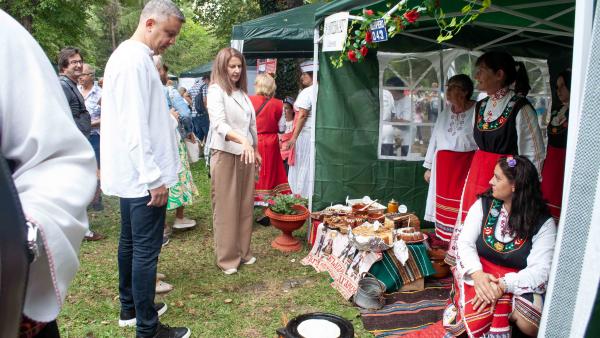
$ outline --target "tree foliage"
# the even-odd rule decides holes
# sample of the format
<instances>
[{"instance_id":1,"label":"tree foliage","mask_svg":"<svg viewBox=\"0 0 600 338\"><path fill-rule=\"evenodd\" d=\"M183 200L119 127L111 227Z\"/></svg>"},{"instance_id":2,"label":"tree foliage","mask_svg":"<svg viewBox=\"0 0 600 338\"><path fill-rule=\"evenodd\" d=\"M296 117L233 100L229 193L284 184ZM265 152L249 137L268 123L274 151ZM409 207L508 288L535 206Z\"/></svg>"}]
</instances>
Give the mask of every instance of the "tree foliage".
<instances>
[{"instance_id":1,"label":"tree foliage","mask_svg":"<svg viewBox=\"0 0 600 338\"><path fill-rule=\"evenodd\" d=\"M231 38L231 32L233 25L256 18L261 16L260 6L258 0L193 0L192 5L195 15L195 19L203 25L206 25L215 38L219 46L223 47L228 46Z\"/></svg>"},{"instance_id":2,"label":"tree foliage","mask_svg":"<svg viewBox=\"0 0 600 338\"><path fill-rule=\"evenodd\" d=\"M177 39L176 44L167 50L164 56L165 62L169 65L170 73L178 74L193 67L206 63L212 60L220 47L217 39L198 23L192 20L186 20ZM191 7L184 7L184 13L187 18L193 18L193 13Z\"/></svg>"},{"instance_id":3,"label":"tree foliage","mask_svg":"<svg viewBox=\"0 0 600 338\"><path fill-rule=\"evenodd\" d=\"M85 30L82 25L91 14L86 9L95 2L101 2L96 0L80 0L76 1L64 0L0 0L0 7L23 25L34 37L40 44L50 59L55 62L59 50L65 46L74 46L81 45L86 36Z\"/></svg>"},{"instance_id":4,"label":"tree foliage","mask_svg":"<svg viewBox=\"0 0 600 338\"><path fill-rule=\"evenodd\" d=\"M0 7L17 20L32 33L51 61L55 63L58 52L65 46L72 46L80 48L84 60L96 68L97 77L101 75L110 55L119 44L130 37L136 29L141 11L147 0L0 0ZM166 52L165 59L175 74L211 60L218 47L216 40L195 18L191 0L174 1L182 8L188 20L183 26L176 44Z\"/></svg>"}]
</instances>

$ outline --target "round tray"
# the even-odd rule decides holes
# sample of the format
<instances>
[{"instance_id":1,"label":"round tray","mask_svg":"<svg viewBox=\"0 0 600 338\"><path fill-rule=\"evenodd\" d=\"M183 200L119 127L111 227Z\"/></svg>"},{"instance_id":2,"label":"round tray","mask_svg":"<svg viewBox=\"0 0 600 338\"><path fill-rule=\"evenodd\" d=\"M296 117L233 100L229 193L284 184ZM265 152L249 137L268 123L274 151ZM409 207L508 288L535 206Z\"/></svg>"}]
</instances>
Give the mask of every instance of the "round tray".
<instances>
[{"instance_id":1,"label":"round tray","mask_svg":"<svg viewBox=\"0 0 600 338\"><path fill-rule=\"evenodd\" d=\"M380 252L385 251L393 247L393 244L391 245L386 244L382 239L376 236L367 237L365 236L360 236L363 238L368 238L367 242L358 241L357 237L351 230L348 232L349 240L357 250L363 251Z\"/></svg>"},{"instance_id":2,"label":"round tray","mask_svg":"<svg viewBox=\"0 0 600 338\"><path fill-rule=\"evenodd\" d=\"M407 244L416 244L421 243L427 240L428 239L428 235L424 233L423 234L424 238L420 240L408 241L403 241Z\"/></svg>"},{"instance_id":3,"label":"round tray","mask_svg":"<svg viewBox=\"0 0 600 338\"><path fill-rule=\"evenodd\" d=\"M354 330L353 326L351 322L339 316L333 314L327 313L307 313L294 318L289 321L285 328L281 328L276 331L280 337L289 338L300 338L302 337L297 330L300 323L306 320L311 319L321 319L329 321L337 325L340 329L340 338L354 338Z\"/></svg>"}]
</instances>

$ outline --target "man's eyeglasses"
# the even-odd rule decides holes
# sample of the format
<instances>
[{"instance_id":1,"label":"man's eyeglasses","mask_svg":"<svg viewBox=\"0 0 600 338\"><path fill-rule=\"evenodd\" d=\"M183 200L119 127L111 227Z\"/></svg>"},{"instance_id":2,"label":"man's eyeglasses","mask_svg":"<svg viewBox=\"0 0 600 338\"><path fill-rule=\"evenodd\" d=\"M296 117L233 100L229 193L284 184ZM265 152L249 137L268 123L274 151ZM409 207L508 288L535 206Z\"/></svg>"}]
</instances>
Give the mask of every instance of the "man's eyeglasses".
<instances>
[{"instance_id":1,"label":"man's eyeglasses","mask_svg":"<svg viewBox=\"0 0 600 338\"><path fill-rule=\"evenodd\" d=\"M85 76L91 76L94 74L92 73L83 73L80 75Z\"/></svg>"},{"instance_id":2,"label":"man's eyeglasses","mask_svg":"<svg viewBox=\"0 0 600 338\"><path fill-rule=\"evenodd\" d=\"M68 64L72 65L76 65L78 64L83 65L83 60L73 60L68 62L70 63Z\"/></svg>"}]
</instances>

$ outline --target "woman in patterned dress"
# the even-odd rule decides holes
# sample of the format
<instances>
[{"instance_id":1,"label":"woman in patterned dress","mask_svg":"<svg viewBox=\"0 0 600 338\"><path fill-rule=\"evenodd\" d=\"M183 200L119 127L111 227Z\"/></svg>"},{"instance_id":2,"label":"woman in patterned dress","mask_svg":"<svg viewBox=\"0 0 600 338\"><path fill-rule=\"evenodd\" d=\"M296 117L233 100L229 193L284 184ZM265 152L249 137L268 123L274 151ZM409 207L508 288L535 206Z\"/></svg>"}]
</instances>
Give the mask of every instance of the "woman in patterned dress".
<instances>
[{"instance_id":1,"label":"woman in patterned dress","mask_svg":"<svg viewBox=\"0 0 600 338\"><path fill-rule=\"evenodd\" d=\"M488 187L488 180L493 174L494 166L499 158L509 155L522 155L529 159L540 173L541 172L545 151L543 139L535 110L526 98L530 88L526 69L522 62L515 62L512 56L505 52L496 51L486 53L479 57L476 63L476 78L478 82L478 89L489 95L476 104L473 135L478 148L471 163L461 200L461 205L457 223L451 239L446 261L449 265L454 265L456 245L456 239L460 233L467 212L476 200L478 195L485 191Z\"/></svg>"},{"instance_id":2,"label":"woman in patterned dress","mask_svg":"<svg viewBox=\"0 0 600 338\"><path fill-rule=\"evenodd\" d=\"M556 93L562 105L558 110L552 112L550 122L547 130L548 140L547 153L542 174L542 192L547 202L549 209L557 224L560 217L562 200L563 187L567 140L568 120L569 114L570 89L571 71L565 70L558 75L556 86Z\"/></svg>"},{"instance_id":3,"label":"woman in patterned dress","mask_svg":"<svg viewBox=\"0 0 600 338\"><path fill-rule=\"evenodd\" d=\"M427 168L424 178L429 184L425 215L424 219L435 223L435 229L436 237L446 244L450 241L457 218L460 205L460 200L465 180L474 152L477 148L473 136L473 127L475 101L471 100L474 88L472 80L466 75L460 74L452 77L447 81L446 99L449 104L436 121L423 166Z\"/></svg>"},{"instance_id":4,"label":"woman in patterned dress","mask_svg":"<svg viewBox=\"0 0 600 338\"><path fill-rule=\"evenodd\" d=\"M549 278L556 237L556 227L542 197L537 169L525 156L508 156L498 160L490 182L491 188L479 196L468 212L463 229L457 241L458 257L454 272L454 282L449 304L444 313L443 325L450 335L457 336L466 334L470 337L511 337L511 321L523 333L529 336L537 336L543 305L543 298Z\"/></svg>"}]
</instances>

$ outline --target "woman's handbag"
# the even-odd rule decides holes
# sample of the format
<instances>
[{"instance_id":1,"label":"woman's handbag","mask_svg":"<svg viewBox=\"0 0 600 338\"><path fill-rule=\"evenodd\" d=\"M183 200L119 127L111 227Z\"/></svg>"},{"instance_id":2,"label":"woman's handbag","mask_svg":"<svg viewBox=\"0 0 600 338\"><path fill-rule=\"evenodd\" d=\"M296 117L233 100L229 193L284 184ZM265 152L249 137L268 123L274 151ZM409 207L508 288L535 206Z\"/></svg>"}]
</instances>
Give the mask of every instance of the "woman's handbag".
<instances>
[{"instance_id":1,"label":"woman's handbag","mask_svg":"<svg viewBox=\"0 0 600 338\"><path fill-rule=\"evenodd\" d=\"M193 163L197 162L200 158L200 142L193 135L193 140L188 139L190 138L185 138L184 141L186 146L188 157L189 163Z\"/></svg>"}]
</instances>

